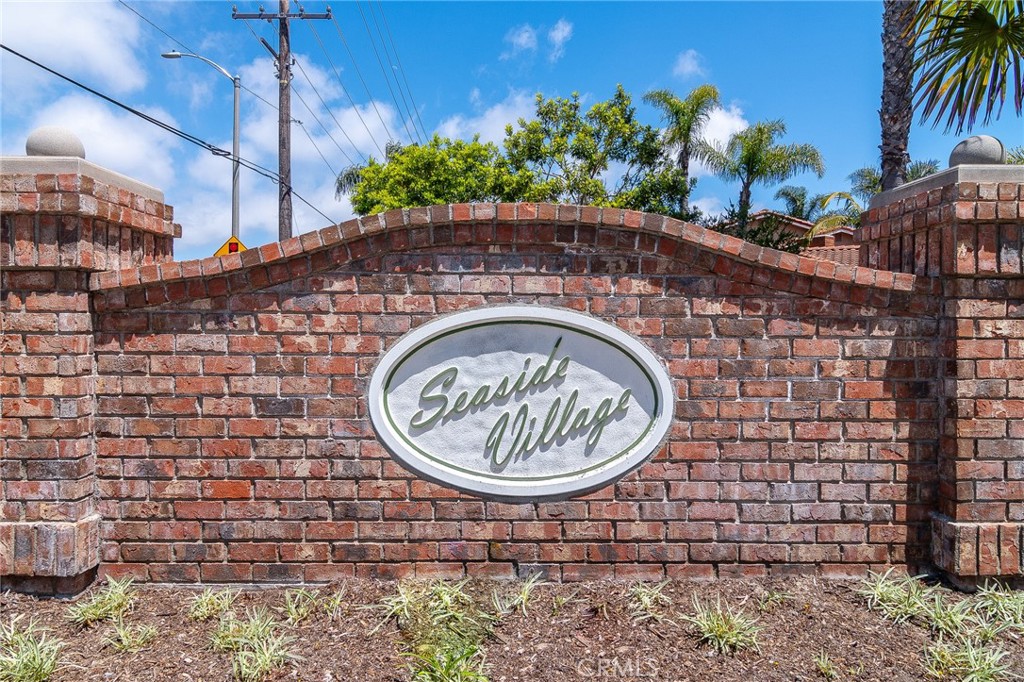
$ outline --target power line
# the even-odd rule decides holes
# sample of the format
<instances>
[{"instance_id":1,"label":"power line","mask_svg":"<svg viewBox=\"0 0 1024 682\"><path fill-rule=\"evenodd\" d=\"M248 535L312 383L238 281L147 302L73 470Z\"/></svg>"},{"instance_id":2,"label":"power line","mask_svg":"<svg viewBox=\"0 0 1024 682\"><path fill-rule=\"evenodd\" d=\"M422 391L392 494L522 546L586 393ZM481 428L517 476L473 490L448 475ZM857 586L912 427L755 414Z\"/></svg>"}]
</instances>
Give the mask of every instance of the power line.
<instances>
[{"instance_id":1,"label":"power line","mask_svg":"<svg viewBox=\"0 0 1024 682\"><path fill-rule=\"evenodd\" d=\"M335 74L338 81L349 100L359 120L369 135L372 142L382 156L384 156L384 152L374 137L372 132L363 118L356 103L342 81L340 73L332 60L315 28L315 24L310 23L309 25L327 60Z\"/></svg>"},{"instance_id":2,"label":"power line","mask_svg":"<svg viewBox=\"0 0 1024 682\"><path fill-rule=\"evenodd\" d=\"M295 60L295 64L320 101L339 129L352 147L354 151L366 161L366 157L358 148L328 106L316 87L306 73L300 61ZM349 159L350 163L354 163L351 158L341 147L326 128L319 120L314 113L303 100L303 103L331 139L343 154ZM296 95L301 98L296 88Z\"/></svg>"},{"instance_id":3,"label":"power line","mask_svg":"<svg viewBox=\"0 0 1024 682\"><path fill-rule=\"evenodd\" d=\"M350 164L354 164L355 162L351 157L340 145L302 96L296 88L295 93L303 105L327 136L335 145L338 149L346 158Z\"/></svg>"},{"instance_id":4,"label":"power line","mask_svg":"<svg viewBox=\"0 0 1024 682\"><path fill-rule=\"evenodd\" d=\"M422 122L420 115L419 110L413 97L412 91L409 85L406 72L400 60L398 53L397 47L395 43L385 14L381 0L378 0L378 10L384 23L387 34L392 46L392 50L394 54L407 91L415 113L416 118L425 137L429 139L429 136Z\"/></svg>"},{"instance_id":5,"label":"power line","mask_svg":"<svg viewBox=\"0 0 1024 682\"><path fill-rule=\"evenodd\" d=\"M377 0L377 11L379 11L391 43L391 50L398 67L398 72L406 85L406 90L409 94L409 99L414 105L406 104L406 108L416 114L416 119L413 123L414 128L418 120L420 123L420 128L423 132L423 136L429 139L427 129L423 127L423 122L420 118L420 113L416 105L416 101L413 97L413 91L409 86L409 80L406 76L406 72L401 65L401 61L398 57L398 50L391 35L391 30L387 23L387 18L384 14L384 6ZM374 12L373 0L367 0L367 5L370 10L370 15L374 17L374 25L377 29L377 33L381 36L381 43L384 47L384 54L388 54L387 47L380 26L377 22L377 16ZM394 76L394 81L403 102L406 101L406 96L402 92L398 77Z\"/></svg>"},{"instance_id":6,"label":"power line","mask_svg":"<svg viewBox=\"0 0 1024 682\"><path fill-rule=\"evenodd\" d=\"M406 131L409 135L410 140L414 139L419 140L418 132L414 132L410 130L408 121L399 104L386 69L385 68L371 31L360 4L357 0L356 5L359 12L377 60L385 80L387 86Z\"/></svg>"},{"instance_id":7,"label":"power line","mask_svg":"<svg viewBox=\"0 0 1024 682\"><path fill-rule=\"evenodd\" d=\"M138 11L129 5L123 0L118 0L119 4L120 4L136 15L145 22L164 35L186 51L190 53L195 52L191 48L180 41L156 24L143 15Z\"/></svg>"},{"instance_id":8,"label":"power line","mask_svg":"<svg viewBox=\"0 0 1024 682\"><path fill-rule=\"evenodd\" d=\"M332 17L331 21L334 25L341 41L345 48L368 97L385 131L390 139L395 139L396 136L391 132L377 106L375 98L371 94L364 77L341 29L336 20Z\"/></svg>"},{"instance_id":9,"label":"power line","mask_svg":"<svg viewBox=\"0 0 1024 682\"><path fill-rule=\"evenodd\" d=\"M333 177L337 177L338 173L334 169L318 146L309 132L301 121L295 121L293 118L293 122L297 123L303 131L316 151L327 166Z\"/></svg>"},{"instance_id":10,"label":"power line","mask_svg":"<svg viewBox=\"0 0 1024 682\"><path fill-rule=\"evenodd\" d=\"M180 47L188 53L195 53L193 49L179 40L155 23L146 17L137 10L129 5L123 0L118 0L118 2L141 19ZM240 81L240 87L244 90L276 111L277 107Z\"/></svg>"},{"instance_id":11,"label":"power line","mask_svg":"<svg viewBox=\"0 0 1024 682\"><path fill-rule=\"evenodd\" d=\"M121 102L34 60L5 45L0 44L0 48L43 70L140 118L162 129L210 152L217 156L228 157L232 156L229 152L160 120L146 114L128 105ZM279 184L281 180L280 176L268 169L246 159L239 157L239 163L246 168ZM333 220L289 187L293 195L332 224Z\"/></svg>"}]
</instances>

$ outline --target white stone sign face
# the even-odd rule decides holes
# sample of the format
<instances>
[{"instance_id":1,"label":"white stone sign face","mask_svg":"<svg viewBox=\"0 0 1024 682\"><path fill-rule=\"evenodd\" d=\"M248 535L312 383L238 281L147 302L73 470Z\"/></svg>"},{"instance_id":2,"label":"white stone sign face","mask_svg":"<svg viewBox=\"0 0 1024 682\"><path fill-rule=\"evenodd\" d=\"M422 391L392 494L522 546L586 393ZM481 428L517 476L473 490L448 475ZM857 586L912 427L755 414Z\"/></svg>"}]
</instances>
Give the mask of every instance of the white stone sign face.
<instances>
[{"instance_id":1,"label":"white stone sign face","mask_svg":"<svg viewBox=\"0 0 1024 682\"><path fill-rule=\"evenodd\" d=\"M488 498L514 502L562 499L598 489L622 477L656 452L669 430L673 412L673 392L670 379L660 360L639 341L610 324L579 313L536 306L503 306L477 309L436 319L407 334L384 355L372 374L369 397L370 418L381 442L403 466L426 479Z\"/></svg>"}]
</instances>

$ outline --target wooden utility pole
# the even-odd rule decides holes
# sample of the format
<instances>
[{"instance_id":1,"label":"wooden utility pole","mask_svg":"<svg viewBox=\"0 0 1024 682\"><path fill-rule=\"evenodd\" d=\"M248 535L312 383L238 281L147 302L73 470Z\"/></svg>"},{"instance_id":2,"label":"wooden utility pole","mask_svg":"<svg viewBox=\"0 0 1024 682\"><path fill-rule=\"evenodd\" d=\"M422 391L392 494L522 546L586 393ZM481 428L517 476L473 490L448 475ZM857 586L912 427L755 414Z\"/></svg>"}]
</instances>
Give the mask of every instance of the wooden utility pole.
<instances>
[{"instance_id":1,"label":"wooden utility pole","mask_svg":"<svg viewBox=\"0 0 1024 682\"><path fill-rule=\"evenodd\" d=\"M333 17L329 6L323 14L307 14L300 5L298 13L289 13L289 0L279 0L279 13L267 13L261 6L259 12L254 14L237 13L237 8L233 8L232 19L259 19L269 21L278 20L279 48L275 54L266 42L261 40L275 58L279 85L279 239L284 240L292 237L292 193L290 156L291 152L291 100L290 91L292 59L290 53L289 19L329 19Z\"/></svg>"}]
</instances>

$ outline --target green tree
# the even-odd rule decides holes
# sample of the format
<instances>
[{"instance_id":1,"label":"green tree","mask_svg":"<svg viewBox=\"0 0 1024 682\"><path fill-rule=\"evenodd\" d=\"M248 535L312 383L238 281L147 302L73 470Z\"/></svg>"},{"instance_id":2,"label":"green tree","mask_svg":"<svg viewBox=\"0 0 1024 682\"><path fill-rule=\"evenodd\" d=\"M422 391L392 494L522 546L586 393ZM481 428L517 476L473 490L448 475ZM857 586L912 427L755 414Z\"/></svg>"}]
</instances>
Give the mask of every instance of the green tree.
<instances>
[{"instance_id":1,"label":"green tree","mask_svg":"<svg viewBox=\"0 0 1024 682\"><path fill-rule=\"evenodd\" d=\"M690 160L697 155L698 142L712 112L720 103L718 90L714 85L704 84L692 90L685 98L681 99L668 89L650 91L644 95L644 100L661 111L663 120L666 125L662 135L662 143L667 154L671 154L679 171L678 179L680 186L677 191L679 197L680 211L684 213L688 210L688 196L692 189L689 171Z\"/></svg>"},{"instance_id":2,"label":"green tree","mask_svg":"<svg viewBox=\"0 0 1024 682\"><path fill-rule=\"evenodd\" d=\"M639 122L630 96L620 85L611 99L597 103L584 113L577 92L566 98L545 99L540 93L536 97L536 117L531 120L519 119L518 128L507 126L502 163L507 182L502 195L505 201L539 201L599 205L615 205L644 210L671 209L664 204L669 201L680 202L671 194L678 179L663 162L661 145L656 128Z\"/></svg>"},{"instance_id":3,"label":"green tree","mask_svg":"<svg viewBox=\"0 0 1024 682\"><path fill-rule=\"evenodd\" d=\"M808 195L808 191L805 187L788 185L780 188L776 193L774 199L783 201L785 207L784 211L787 215L810 222L814 222L821 215L826 195L820 194Z\"/></svg>"},{"instance_id":4,"label":"green tree","mask_svg":"<svg viewBox=\"0 0 1024 682\"><path fill-rule=\"evenodd\" d=\"M915 107L920 108L922 122L932 117L934 127L945 117L945 130L971 130L982 112L984 124L1001 114L1011 82L1016 115L1020 117L1024 108L1024 0L884 0L882 41L883 53L882 105L880 110L882 171L880 188L887 190L904 183L909 159L907 152L910 125Z\"/></svg>"},{"instance_id":5,"label":"green tree","mask_svg":"<svg viewBox=\"0 0 1024 682\"><path fill-rule=\"evenodd\" d=\"M387 159L381 163L372 157L365 166L345 169L336 181L337 194L350 194L353 210L362 215L381 212L395 208L478 201L491 201L499 199L505 184L505 177L499 161L501 151L492 143L481 143L476 137L470 142L443 138L436 135L425 145L389 146Z\"/></svg>"},{"instance_id":6,"label":"green tree","mask_svg":"<svg viewBox=\"0 0 1024 682\"><path fill-rule=\"evenodd\" d=\"M701 155L710 170L724 179L740 182L740 190L737 213L741 220L749 214L751 200L751 189L754 184L773 184L783 182L797 173L810 170L820 177L824 175L824 164L819 151L811 144L777 144L777 139L786 133L786 127L780 119L766 122L759 122L731 136L726 144L711 145L705 142L701 143Z\"/></svg>"},{"instance_id":7,"label":"green tree","mask_svg":"<svg viewBox=\"0 0 1024 682\"><path fill-rule=\"evenodd\" d=\"M873 196L882 191L881 173L877 167L863 167L851 173L848 177L851 183L851 194L861 199L862 202L867 202ZM930 160L916 161L910 163L905 169L905 178L907 183L938 172L939 164L937 160L931 159Z\"/></svg>"}]
</instances>

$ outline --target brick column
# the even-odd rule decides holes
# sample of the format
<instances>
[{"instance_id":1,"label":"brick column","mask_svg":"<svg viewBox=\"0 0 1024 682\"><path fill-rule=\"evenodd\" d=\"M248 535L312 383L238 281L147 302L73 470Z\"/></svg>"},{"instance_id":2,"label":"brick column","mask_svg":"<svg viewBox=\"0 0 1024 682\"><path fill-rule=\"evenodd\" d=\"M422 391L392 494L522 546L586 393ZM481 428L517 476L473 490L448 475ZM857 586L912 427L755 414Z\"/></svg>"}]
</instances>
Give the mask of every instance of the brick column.
<instances>
[{"instance_id":1,"label":"brick column","mask_svg":"<svg viewBox=\"0 0 1024 682\"><path fill-rule=\"evenodd\" d=\"M1024 166L960 166L877 196L865 216L861 234L861 264L931 277L945 304L941 322L944 363L940 364L944 389L941 423L939 508L933 517L932 558L938 567L968 585L992 577L1024 576L1021 547L1024 542L1024 338L1024 229Z\"/></svg>"},{"instance_id":2,"label":"brick column","mask_svg":"<svg viewBox=\"0 0 1024 682\"><path fill-rule=\"evenodd\" d=\"M77 158L49 157L4 158L0 178L0 473L0 587L51 593L77 592L89 584L99 561L100 523L97 505L93 422L96 381L93 326L89 287L89 272L158 263L172 259L172 239L180 233L160 192Z\"/></svg>"}]
</instances>

